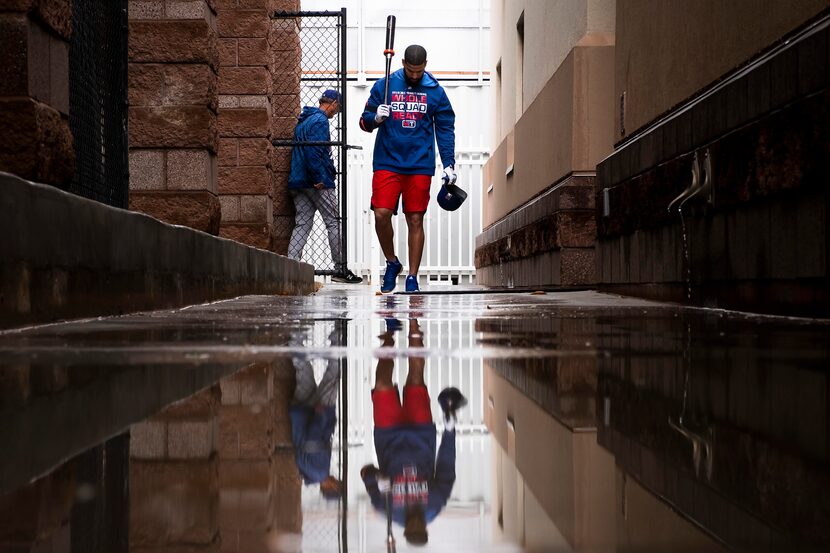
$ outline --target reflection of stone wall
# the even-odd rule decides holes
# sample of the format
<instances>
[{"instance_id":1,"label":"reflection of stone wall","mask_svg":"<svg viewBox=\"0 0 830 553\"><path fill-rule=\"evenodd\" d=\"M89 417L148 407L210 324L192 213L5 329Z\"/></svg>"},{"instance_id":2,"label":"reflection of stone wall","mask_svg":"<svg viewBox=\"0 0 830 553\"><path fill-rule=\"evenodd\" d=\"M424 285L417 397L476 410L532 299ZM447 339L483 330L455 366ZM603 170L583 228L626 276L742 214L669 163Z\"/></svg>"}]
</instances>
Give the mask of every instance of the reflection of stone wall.
<instances>
[{"instance_id":1,"label":"reflection of stone wall","mask_svg":"<svg viewBox=\"0 0 830 553\"><path fill-rule=\"evenodd\" d=\"M129 83L130 209L143 212L169 223L187 226L213 234L219 232L220 212L217 191L216 147L217 69L216 17L209 1L158 0L153 2L130 2L129 51Z\"/></svg>"},{"instance_id":2,"label":"reflection of stone wall","mask_svg":"<svg viewBox=\"0 0 830 553\"><path fill-rule=\"evenodd\" d=\"M297 534L300 530L300 484L291 447L290 423L288 419L288 403L293 392L293 370L288 359L271 364L253 364L221 382L222 399L219 411L219 470L221 491L219 512L223 551L230 553L265 550L266 540L277 538L276 534L285 531Z\"/></svg>"},{"instance_id":3,"label":"reflection of stone wall","mask_svg":"<svg viewBox=\"0 0 830 553\"><path fill-rule=\"evenodd\" d=\"M75 492L75 482L71 463L67 463L52 473L7 495L0 495L0 551L69 551L70 529L69 518Z\"/></svg>"},{"instance_id":4,"label":"reflection of stone wall","mask_svg":"<svg viewBox=\"0 0 830 553\"><path fill-rule=\"evenodd\" d=\"M168 551L172 548L186 546L190 552L218 552L220 548L218 509L219 503L218 458L216 454L217 428L217 415L220 396L219 386L215 385L190 398L169 407L157 415L132 427L130 474L130 551L137 552Z\"/></svg>"},{"instance_id":5,"label":"reflection of stone wall","mask_svg":"<svg viewBox=\"0 0 830 553\"><path fill-rule=\"evenodd\" d=\"M69 37L71 33L71 0L55 0L48 2L3 2L0 14L0 132L0 171L10 172L24 179L66 187L73 176L74 155L68 119L69 105L68 66Z\"/></svg>"}]
</instances>

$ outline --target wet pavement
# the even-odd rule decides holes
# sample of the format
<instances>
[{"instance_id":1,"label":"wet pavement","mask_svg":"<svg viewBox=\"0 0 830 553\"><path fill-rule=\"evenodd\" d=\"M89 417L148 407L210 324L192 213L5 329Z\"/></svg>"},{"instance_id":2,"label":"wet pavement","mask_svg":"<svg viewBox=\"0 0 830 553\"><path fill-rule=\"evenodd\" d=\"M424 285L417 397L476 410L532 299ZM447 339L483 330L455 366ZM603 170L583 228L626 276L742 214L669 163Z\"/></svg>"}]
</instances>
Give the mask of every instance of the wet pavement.
<instances>
[{"instance_id":1,"label":"wet pavement","mask_svg":"<svg viewBox=\"0 0 830 553\"><path fill-rule=\"evenodd\" d=\"M366 287L332 286L308 297L247 297L184 309L66 323L0 333L0 551L388 551L390 511L395 549L409 550L427 534L430 551L824 551L830 547L830 414L828 370L830 322L677 307L587 291L438 294L377 296ZM446 387L456 387L467 397L450 432L436 398ZM397 411L394 390L372 397L372 387L404 390L406 381L426 386L406 388L404 413Z\"/></svg>"}]
</instances>

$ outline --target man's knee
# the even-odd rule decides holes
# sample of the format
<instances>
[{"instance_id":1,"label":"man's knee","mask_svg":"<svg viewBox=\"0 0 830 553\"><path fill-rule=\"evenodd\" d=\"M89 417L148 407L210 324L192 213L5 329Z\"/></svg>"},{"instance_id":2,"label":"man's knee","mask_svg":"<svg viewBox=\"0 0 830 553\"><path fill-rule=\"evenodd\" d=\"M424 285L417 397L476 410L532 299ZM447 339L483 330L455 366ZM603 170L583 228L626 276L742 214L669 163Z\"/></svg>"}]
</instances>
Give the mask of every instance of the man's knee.
<instances>
[{"instance_id":1,"label":"man's knee","mask_svg":"<svg viewBox=\"0 0 830 553\"><path fill-rule=\"evenodd\" d=\"M374 211L375 220L377 224L383 224L391 222L392 210L381 208L375 208Z\"/></svg>"},{"instance_id":2,"label":"man's knee","mask_svg":"<svg viewBox=\"0 0 830 553\"><path fill-rule=\"evenodd\" d=\"M406 213L406 219L409 229L419 229L423 227L423 213Z\"/></svg>"}]
</instances>

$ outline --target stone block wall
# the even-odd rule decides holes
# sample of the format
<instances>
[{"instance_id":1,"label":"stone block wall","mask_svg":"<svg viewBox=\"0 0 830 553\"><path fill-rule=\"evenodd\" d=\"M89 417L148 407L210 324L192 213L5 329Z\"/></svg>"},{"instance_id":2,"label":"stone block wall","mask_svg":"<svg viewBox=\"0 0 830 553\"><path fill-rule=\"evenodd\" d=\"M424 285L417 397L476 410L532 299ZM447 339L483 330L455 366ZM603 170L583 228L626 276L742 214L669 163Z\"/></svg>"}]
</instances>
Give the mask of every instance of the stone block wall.
<instances>
[{"instance_id":1,"label":"stone block wall","mask_svg":"<svg viewBox=\"0 0 830 553\"><path fill-rule=\"evenodd\" d=\"M153 417L131 427L130 463L130 551L167 551L185 548L189 551L218 552L221 544L218 520L219 491L218 458L216 454L218 405L220 401L220 386L216 384L187 399L172 405Z\"/></svg>"},{"instance_id":2,"label":"stone block wall","mask_svg":"<svg viewBox=\"0 0 830 553\"><path fill-rule=\"evenodd\" d=\"M284 197L289 158L274 150L270 139L287 137L279 130L288 125L293 132L294 109L285 109L280 97L287 92L297 97L299 86L298 72L289 80L275 70L275 57L279 58L287 48L290 55L299 60L299 32L292 20L290 32L278 31L278 23L272 23L270 13L281 10L297 11L300 6L298 0L217 0L220 65L218 87L218 154L219 168L218 181L222 218L220 235L263 249L268 249L284 254L287 250L287 236L278 236L274 222L275 199ZM286 115L291 115L291 125L285 124ZM282 207L284 200L276 203Z\"/></svg>"},{"instance_id":3,"label":"stone block wall","mask_svg":"<svg viewBox=\"0 0 830 553\"><path fill-rule=\"evenodd\" d=\"M71 0L58 0L36 2L32 0L10 0L0 3L0 130L0 171L6 171L30 180L66 187L71 181L74 170L74 155L68 117L69 109L68 59L71 30Z\"/></svg>"},{"instance_id":4,"label":"stone block wall","mask_svg":"<svg viewBox=\"0 0 830 553\"><path fill-rule=\"evenodd\" d=\"M214 1L153 0L129 2L129 79L130 209L143 212L168 223L184 225L215 235L219 233L221 211L217 193L217 123L219 59Z\"/></svg>"},{"instance_id":5,"label":"stone block wall","mask_svg":"<svg viewBox=\"0 0 830 553\"><path fill-rule=\"evenodd\" d=\"M243 552L261 549L263 537L269 534L269 542L279 543L279 533L288 532L295 534L301 532L300 497L301 485L294 458L288 409L293 390L294 372L289 358L270 364L254 364L221 381L222 398L219 413L218 449L220 460L219 470L221 491L219 512L223 551L228 553Z\"/></svg>"}]
</instances>

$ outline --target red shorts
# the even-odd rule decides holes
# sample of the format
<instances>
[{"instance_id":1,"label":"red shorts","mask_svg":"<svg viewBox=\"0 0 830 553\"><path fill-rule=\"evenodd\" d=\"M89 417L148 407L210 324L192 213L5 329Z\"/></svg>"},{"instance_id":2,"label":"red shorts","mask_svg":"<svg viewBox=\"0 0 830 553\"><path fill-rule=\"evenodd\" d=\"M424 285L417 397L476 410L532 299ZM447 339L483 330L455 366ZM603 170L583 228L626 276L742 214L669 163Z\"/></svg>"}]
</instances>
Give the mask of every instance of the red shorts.
<instances>
[{"instance_id":1,"label":"red shorts","mask_svg":"<svg viewBox=\"0 0 830 553\"><path fill-rule=\"evenodd\" d=\"M396 214L399 199L403 195L403 213L425 213L429 202L429 194L432 175L414 175L400 174L385 170L378 170L373 173L371 208L383 208L391 210Z\"/></svg>"},{"instance_id":2,"label":"red shorts","mask_svg":"<svg viewBox=\"0 0 830 553\"><path fill-rule=\"evenodd\" d=\"M432 424L432 418L429 393L426 386L404 386L402 406L397 388L377 391L373 390L372 395L374 423L377 428L385 428L407 424Z\"/></svg>"}]
</instances>

